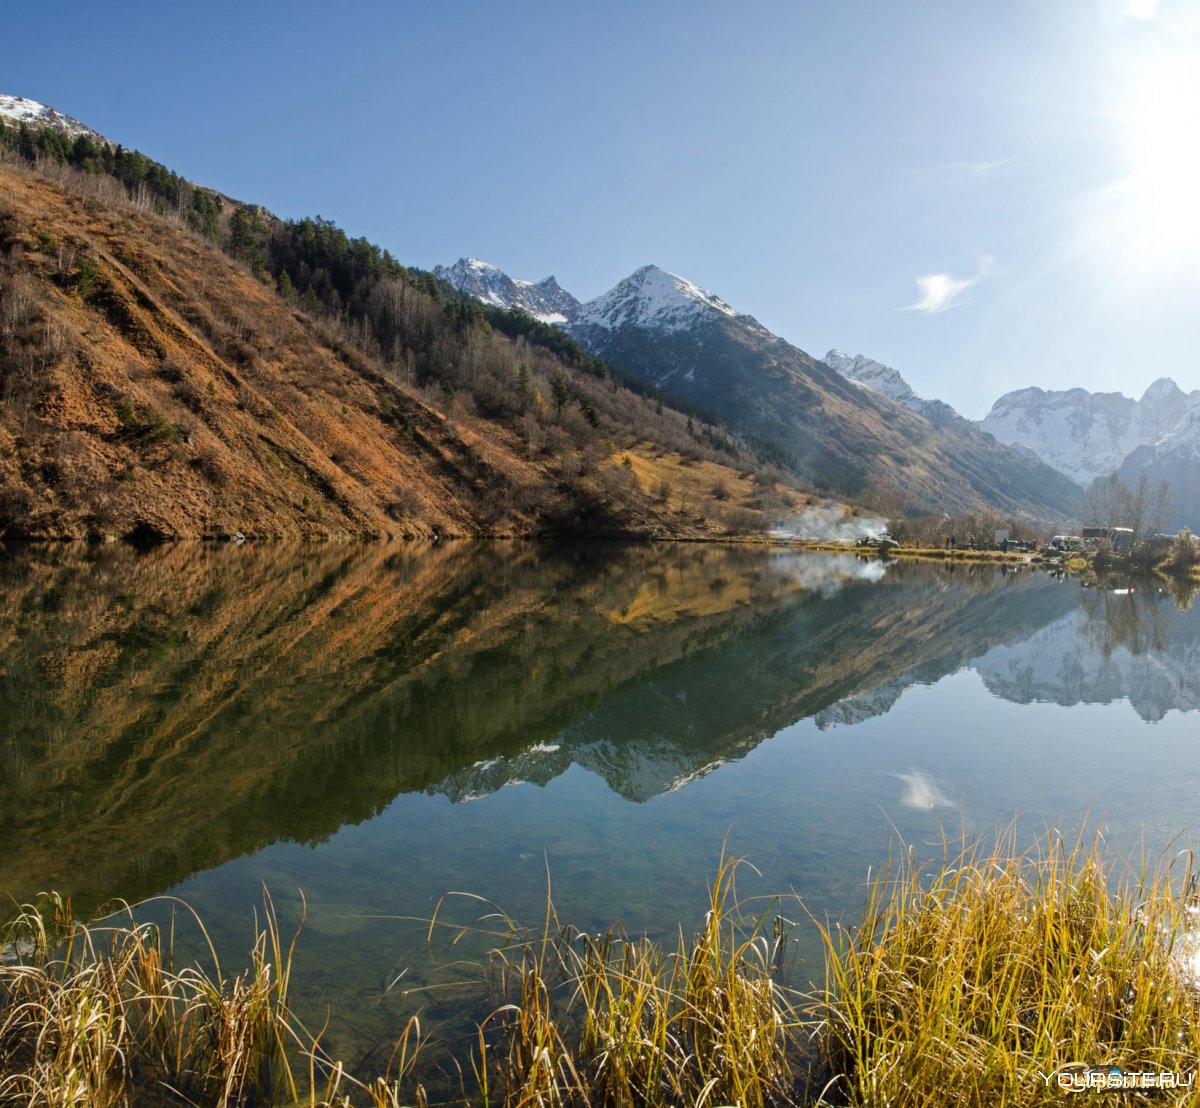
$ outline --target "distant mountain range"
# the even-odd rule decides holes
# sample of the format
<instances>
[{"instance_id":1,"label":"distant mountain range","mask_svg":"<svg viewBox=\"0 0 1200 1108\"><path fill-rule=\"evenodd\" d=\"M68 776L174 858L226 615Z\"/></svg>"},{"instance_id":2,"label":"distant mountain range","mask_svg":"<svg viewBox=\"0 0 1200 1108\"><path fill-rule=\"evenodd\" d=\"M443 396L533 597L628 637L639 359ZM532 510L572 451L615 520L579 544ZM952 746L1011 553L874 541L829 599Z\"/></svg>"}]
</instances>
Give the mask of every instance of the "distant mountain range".
<instances>
[{"instance_id":1,"label":"distant mountain range","mask_svg":"<svg viewBox=\"0 0 1200 1108\"><path fill-rule=\"evenodd\" d=\"M340 271L303 254L328 248L320 220L310 241L288 243L286 226L263 210L195 187L132 151L123 151L77 120L37 101L3 95L0 110L9 148L28 159L37 157L116 177L128 188L150 189L152 206L161 204L281 292L280 304L262 305L267 315L289 297L307 312L354 319L369 358L404 359L409 376L426 390L411 400L421 415L428 397L470 390L468 408L491 420L511 421L514 408L532 417L530 424L562 423L577 405L589 426L614 441L735 452L734 466L774 461L822 494L857 501L891 515L993 511L1056 524L1076 515L1083 485L1099 472L1172 480L1181 519L1200 512L1200 391L1186 396L1169 380L1158 381L1139 402L1116 396L1022 390L1002 398L980 425L963 418L946 403L919 396L896 370L865 356L831 351L820 360L769 331L760 322L690 280L652 265L637 270L603 295L583 304L549 276L537 282L518 279L472 257L427 274L405 269L371 244L381 264L368 279L408 282L402 296L396 288L367 290L362 281L335 288ZM176 350L172 342L136 339L151 323L133 317L156 306L140 285L125 304L122 270L100 249L89 259L101 286L73 271L53 289L47 283L37 310L56 318L79 317L71 327L91 336L83 316L98 313L145 357L194 359L216 342L222 359L261 360L263 353L233 342L209 307L173 305L191 325L213 332ZM429 309L413 305L435 289L431 277L494 309L518 308L537 322L562 328L585 352L658 391L657 412L627 393L599 393L588 378L607 373L544 326L539 333L516 321L491 340L488 381L481 382L466 333L472 318L444 318L445 341L463 346L462 357L446 349L434 358ZM136 388L112 384L118 432L86 457L109 472L123 472L124 455L152 453L189 421L163 414L182 405L209 418L202 395L171 366L160 380L135 375ZM48 483L23 462L6 478L3 502L14 504L9 523L37 517L37 526L21 526L27 535L105 532L105 526L85 523L90 504L81 502L65 514ZM175 489L162 490L172 518L151 519L143 529L158 535L193 533L198 524L177 507L213 497L217 468L193 460ZM546 406L555 367L538 358L523 367L526 383L513 392L514 369L505 342L520 339L568 361L571 395ZM406 493L392 502L356 505L340 526L382 530L416 497L421 478L406 471L395 485ZM11 188L26 194L19 218L52 205L67 239L79 238L78 215L51 198L46 182ZM398 399L388 396L377 412L364 390L362 413L335 404L359 430L347 433L361 444L364 424L384 423L385 437L397 421ZM159 483L128 481L116 497L122 528L145 510ZM611 527L623 501L606 487L588 492L582 510L567 506L572 520L598 518L597 502ZM289 491L278 526L295 530L314 497L299 487ZM342 517L355 496L323 477L314 486ZM386 483L398 475L410 444L389 442ZM353 465L347 476L378 501L380 482L364 482ZM521 514L516 527L537 526L550 507ZM242 390L259 388L237 367L225 373ZM547 468L538 495L550 506L553 475ZM450 525L448 497L437 513L439 531ZM696 416L696 426L680 412L663 417L663 401ZM157 296L154 274L132 273ZM17 137L12 123L28 129L38 141ZM256 501L269 494L270 480L264 476ZM470 530L479 522L462 518L453 526ZM497 428L497 443L507 443L508 426ZM327 450L338 468L346 452ZM206 518L198 527L204 534L217 524ZM183 445L193 448L198 436L186 434ZM22 342L36 341L31 322ZM310 444L295 447L306 458Z\"/></svg>"},{"instance_id":2,"label":"distant mountain range","mask_svg":"<svg viewBox=\"0 0 1200 1108\"><path fill-rule=\"evenodd\" d=\"M1117 393L1093 393L1081 388L1054 391L1031 387L1004 394L975 426L1007 445L1034 455L1086 489L1096 478L1116 473L1132 488L1144 477L1152 486L1164 481L1172 487L1172 510L1165 524L1171 530L1200 525L1200 389L1186 394L1172 379L1163 377L1150 384L1139 401ZM833 349L824 359L850 379L888 395L934 422L943 423L963 418L944 402L920 398L897 371L860 355L852 358Z\"/></svg>"},{"instance_id":3,"label":"distant mountain range","mask_svg":"<svg viewBox=\"0 0 1200 1108\"><path fill-rule=\"evenodd\" d=\"M1083 490L1096 478L1116 472L1128 483L1169 481L1174 492L1171 528L1200 523L1200 389L1186 394L1170 378L1159 378L1137 401L1116 393L1092 393L1080 388L1058 391L1030 387L1002 395L982 421L969 421L943 400L922 398L896 369L863 355L830 350L820 362L766 330L754 319L690 281L654 266L644 266L601 296L582 305L550 279L538 285L510 279L494 266L468 259L434 272L465 293L498 307L517 307L562 326L590 351L638 375L662 390L722 413L743 428L783 445L802 439L810 449L808 476L836 484L839 471L865 487L880 478L876 460L895 475L910 508L943 510L964 504L933 476L923 497L906 479L906 463L934 453L942 478L962 477L994 506L1013 511L1020 500L1054 505L1060 515L1072 515L1079 496L1051 483L1036 462L1043 463ZM909 438L908 459L889 453L888 435L858 434L838 423L839 406L856 399L830 380L826 367L857 386L864 430L873 416L888 421ZM864 393L887 398L921 418L922 423L896 426L897 417ZM983 480L978 466L987 436L1008 450L993 451L987 460L992 480ZM554 300L533 297L544 286L552 286ZM481 291L479 273L488 275Z\"/></svg>"},{"instance_id":4,"label":"distant mountain range","mask_svg":"<svg viewBox=\"0 0 1200 1108\"><path fill-rule=\"evenodd\" d=\"M1000 512L1046 520L1068 519L1075 514L1080 492L1070 481L1026 452L1009 449L980 432L946 405L916 397L893 371L859 382L770 332L754 318L686 278L649 264L639 269L604 294L571 310L555 309L567 318L559 325L586 350L678 400L716 414L757 449L822 490L871 503L890 514L933 512L965 513L989 507ZM532 283L513 280L494 267L465 258L435 273L459 290L498 307L525 308ZM873 363L858 358L856 371L866 376ZM884 376L898 391L880 388Z\"/></svg>"},{"instance_id":5,"label":"distant mountain range","mask_svg":"<svg viewBox=\"0 0 1200 1108\"><path fill-rule=\"evenodd\" d=\"M1028 447L1084 487L1095 478L1117 471L1131 452L1142 446L1152 445L1171 433L1188 411L1200 410L1200 390L1186 395L1170 378L1160 378L1149 387L1138 401L1117 393L1092 393L1080 388L1058 391L1032 387L1011 392L999 398L979 425L1005 443L1019 443Z\"/></svg>"}]
</instances>

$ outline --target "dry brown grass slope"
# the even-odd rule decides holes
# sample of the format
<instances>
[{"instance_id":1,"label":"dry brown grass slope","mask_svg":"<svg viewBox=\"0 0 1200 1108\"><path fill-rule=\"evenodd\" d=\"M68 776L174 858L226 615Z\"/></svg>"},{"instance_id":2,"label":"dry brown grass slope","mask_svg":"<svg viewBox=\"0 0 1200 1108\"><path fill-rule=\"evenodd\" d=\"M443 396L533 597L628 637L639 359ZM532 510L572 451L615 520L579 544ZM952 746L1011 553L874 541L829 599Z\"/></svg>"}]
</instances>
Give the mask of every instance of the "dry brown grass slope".
<instances>
[{"instance_id":1,"label":"dry brown grass slope","mask_svg":"<svg viewBox=\"0 0 1200 1108\"><path fill-rule=\"evenodd\" d=\"M683 510L636 481L614 479L615 459L599 443L564 482L562 459L532 449L510 428L431 401L430 394L398 382L340 337L295 309L210 243L168 219L64 175L61 181L13 163L0 168L0 536L40 539L143 535L150 537L335 537L518 534L586 526L633 533L702 537L729 531L728 511ZM727 470L726 484L741 488L736 472ZM684 463L677 455L661 462L669 468Z\"/></svg>"}]
</instances>

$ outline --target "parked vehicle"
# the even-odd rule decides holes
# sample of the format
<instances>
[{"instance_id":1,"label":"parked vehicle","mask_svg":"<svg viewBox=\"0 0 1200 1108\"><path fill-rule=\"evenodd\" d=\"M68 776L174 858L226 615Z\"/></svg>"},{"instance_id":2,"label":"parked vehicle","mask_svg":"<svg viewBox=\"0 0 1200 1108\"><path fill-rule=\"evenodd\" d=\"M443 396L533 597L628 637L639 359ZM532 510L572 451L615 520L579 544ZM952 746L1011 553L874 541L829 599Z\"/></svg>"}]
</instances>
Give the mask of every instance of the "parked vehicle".
<instances>
[{"instance_id":1,"label":"parked vehicle","mask_svg":"<svg viewBox=\"0 0 1200 1108\"><path fill-rule=\"evenodd\" d=\"M879 550L885 550L898 548L900 544L891 536L886 531L875 536L865 537L857 541L856 545L860 547L867 547Z\"/></svg>"}]
</instances>

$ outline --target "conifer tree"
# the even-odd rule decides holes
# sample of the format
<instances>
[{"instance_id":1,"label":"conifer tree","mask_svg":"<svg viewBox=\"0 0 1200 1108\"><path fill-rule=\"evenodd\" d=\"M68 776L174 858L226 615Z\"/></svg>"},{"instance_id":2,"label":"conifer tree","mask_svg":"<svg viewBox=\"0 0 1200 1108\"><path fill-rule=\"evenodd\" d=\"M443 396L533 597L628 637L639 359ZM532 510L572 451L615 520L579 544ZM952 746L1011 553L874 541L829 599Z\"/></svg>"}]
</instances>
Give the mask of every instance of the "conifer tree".
<instances>
[{"instance_id":1,"label":"conifer tree","mask_svg":"<svg viewBox=\"0 0 1200 1108\"><path fill-rule=\"evenodd\" d=\"M295 287L287 270L283 269L280 275L278 283L278 290L281 297L289 307L294 306L297 299L297 295Z\"/></svg>"},{"instance_id":2,"label":"conifer tree","mask_svg":"<svg viewBox=\"0 0 1200 1108\"><path fill-rule=\"evenodd\" d=\"M314 317L320 313L321 304L313 284L310 282L307 286L301 304L302 310L307 314Z\"/></svg>"},{"instance_id":3,"label":"conifer tree","mask_svg":"<svg viewBox=\"0 0 1200 1108\"><path fill-rule=\"evenodd\" d=\"M561 417L562 411L570 399L569 386L565 375L561 368L556 368L551 379L551 392L557 415Z\"/></svg>"},{"instance_id":4,"label":"conifer tree","mask_svg":"<svg viewBox=\"0 0 1200 1108\"><path fill-rule=\"evenodd\" d=\"M533 399L529 366L522 362L517 369L517 390L518 398L522 412L527 411Z\"/></svg>"}]
</instances>

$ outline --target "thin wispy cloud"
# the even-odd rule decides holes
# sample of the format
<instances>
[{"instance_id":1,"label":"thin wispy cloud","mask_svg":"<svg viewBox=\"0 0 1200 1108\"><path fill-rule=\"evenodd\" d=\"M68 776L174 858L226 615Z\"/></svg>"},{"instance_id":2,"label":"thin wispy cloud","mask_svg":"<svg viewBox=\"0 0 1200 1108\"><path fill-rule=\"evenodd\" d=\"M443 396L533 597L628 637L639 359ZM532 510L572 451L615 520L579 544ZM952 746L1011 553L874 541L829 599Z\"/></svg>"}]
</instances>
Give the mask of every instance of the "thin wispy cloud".
<instances>
[{"instance_id":1,"label":"thin wispy cloud","mask_svg":"<svg viewBox=\"0 0 1200 1108\"><path fill-rule=\"evenodd\" d=\"M913 167L906 175L910 187L918 190L975 188L1001 178L1015 168L1015 160L1010 158L950 161Z\"/></svg>"},{"instance_id":2,"label":"thin wispy cloud","mask_svg":"<svg viewBox=\"0 0 1200 1108\"><path fill-rule=\"evenodd\" d=\"M1012 159L998 159L965 163L965 172L975 178L989 177L1000 171L1008 168L1013 164Z\"/></svg>"},{"instance_id":3,"label":"thin wispy cloud","mask_svg":"<svg viewBox=\"0 0 1200 1108\"><path fill-rule=\"evenodd\" d=\"M965 293L980 282L991 268L993 261L989 256L980 261L977 273L972 277L957 277L953 274L944 272L919 275L916 279L919 294L917 300L906 309L927 314L939 314L961 303Z\"/></svg>"}]
</instances>

